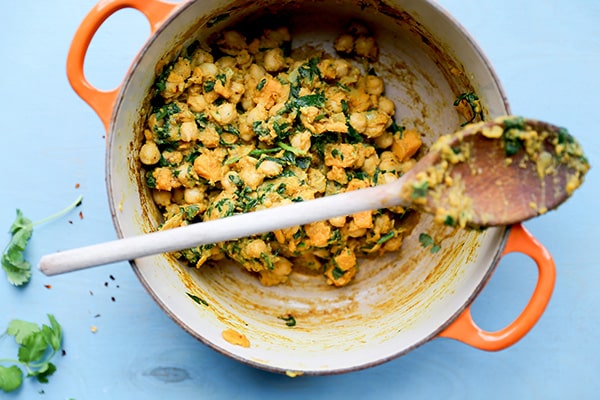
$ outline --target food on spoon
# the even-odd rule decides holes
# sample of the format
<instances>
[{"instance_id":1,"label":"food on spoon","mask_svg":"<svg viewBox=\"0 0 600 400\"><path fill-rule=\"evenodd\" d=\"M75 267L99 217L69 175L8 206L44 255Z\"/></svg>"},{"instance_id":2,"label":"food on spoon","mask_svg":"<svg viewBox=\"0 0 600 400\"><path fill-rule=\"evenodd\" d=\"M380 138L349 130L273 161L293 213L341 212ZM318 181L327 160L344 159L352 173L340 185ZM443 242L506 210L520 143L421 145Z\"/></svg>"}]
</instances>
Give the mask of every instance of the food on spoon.
<instances>
[{"instance_id":1,"label":"food on spoon","mask_svg":"<svg viewBox=\"0 0 600 400\"><path fill-rule=\"evenodd\" d=\"M440 159L429 168L416 174L412 179L414 183L405 186L403 196L423 206L424 210L433 213L437 222L460 227L483 225L495 225L496 219L506 225L506 216L510 215L516 222L521 220L522 215L540 215L558 206L581 185L590 166L580 145L565 128L559 128L546 123L508 115L488 122L481 122L468 125L458 134L443 136L432 145L431 151L426 157ZM505 169L494 182L490 181L488 169ZM503 159L503 163L498 163L497 159ZM517 172L508 171L517 168Z\"/></svg>"},{"instance_id":2,"label":"food on spoon","mask_svg":"<svg viewBox=\"0 0 600 400\"><path fill-rule=\"evenodd\" d=\"M418 131L402 128L394 122L395 105L385 94L385 83L364 61L377 59L377 45L366 28L355 24L335 41L341 55L362 56L362 63L310 48L290 50L292 38L287 28L266 29L259 38L249 38L236 31L223 32L208 44L195 43L164 69L156 81L152 107L145 122L144 139L139 154L154 201L163 212L165 221L161 230L377 185L395 180L415 164L414 156L422 145ZM399 250L406 232L409 210L397 207L392 209L368 211L237 240L201 246L177 252L175 256L199 267L208 262L227 258L237 261L248 270L257 274L264 285L284 283L295 268L323 273L330 285L342 286L350 283L357 271L357 258Z\"/></svg>"}]
</instances>

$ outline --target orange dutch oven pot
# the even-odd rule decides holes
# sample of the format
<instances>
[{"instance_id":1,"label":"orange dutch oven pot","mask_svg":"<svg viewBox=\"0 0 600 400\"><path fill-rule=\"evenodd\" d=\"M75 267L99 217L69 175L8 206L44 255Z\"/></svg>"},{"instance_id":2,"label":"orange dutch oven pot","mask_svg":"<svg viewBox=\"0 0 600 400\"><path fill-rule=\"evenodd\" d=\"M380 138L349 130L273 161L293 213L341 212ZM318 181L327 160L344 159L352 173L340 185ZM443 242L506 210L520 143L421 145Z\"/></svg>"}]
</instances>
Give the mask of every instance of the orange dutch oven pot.
<instances>
[{"instance_id":1,"label":"orange dutch oven pot","mask_svg":"<svg viewBox=\"0 0 600 400\"><path fill-rule=\"evenodd\" d=\"M541 317L551 297L555 280L555 265L549 252L519 224L509 227L490 228L480 232L455 230L435 226L427 216L422 216L411 234L405 239L400 253L363 261L354 283L342 288L330 288L319 278L294 274L286 286L264 287L233 263L223 262L220 267L195 271L164 254L130 261L138 278L162 309L179 325L208 346L239 361L271 371L292 374L326 374L353 371L389 361L437 337L452 338L479 349L491 351L505 349L524 337ZM328 43L345 21L361 18L374 30L381 52L379 70L386 81L386 95L395 101L405 121L417 121L428 145L440 134L453 132L461 122L451 103L461 91L474 90L481 99L486 117L510 114L504 92L491 66L475 42L451 16L432 1L356 1L248 1L217 0L170 3L158 0L108 0L99 2L84 19L75 34L67 60L68 78L76 93L96 111L108 133L106 162L107 190L117 234L123 237L154 231L160 223L160 216L143 184L137 154L141 138L140 123L148 106L150 89L159 67L186 44L269 10L291 27L294 43L312 44ZM92 38L107 18L122 8L135 8L146 16L152 33L132 64L123 82L114 90L101 91L88 82L84 74L85 57ZM480 329L471 317L471 305L493 273L502 256L512 252L522 253L534 260L538 270L538 281L529 301L518 317L505 328L492 332ZM423 248L415 237L420 230L441 238L442 249L436 255ZM224 331L239 333L249 341L243 347L225 339ZM282 322L281 315L293 315L297 323L292 329Z\"/></svg>"}]
</instances>

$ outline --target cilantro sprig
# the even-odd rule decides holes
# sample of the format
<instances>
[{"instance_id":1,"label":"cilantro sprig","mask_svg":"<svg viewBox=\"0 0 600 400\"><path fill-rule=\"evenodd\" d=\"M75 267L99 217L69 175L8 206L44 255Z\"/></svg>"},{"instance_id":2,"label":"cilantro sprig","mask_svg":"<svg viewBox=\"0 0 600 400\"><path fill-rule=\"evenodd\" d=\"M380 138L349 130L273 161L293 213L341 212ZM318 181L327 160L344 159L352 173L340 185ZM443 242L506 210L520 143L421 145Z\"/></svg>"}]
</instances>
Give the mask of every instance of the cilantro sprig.
<instances>
[{"instance_id":1,"label":"cilantro sprig","mask_svg":"<svg viewBox=\"0 0 600 400\"><path fill-rule=\"evenodd\" d=\"M426 248L430 247L430 252L433 254L438 252L441 250L441 246L439 243L435 243L434 239L428 234L426 233L420 233L419 237L419 241L422 247Z\"/></svg>"},{"instance_id":2,"label":"cilantro sprig","mask_svg":"<svg viewBox=\"0 0 600 400\"><path fill-rule=\"evenodd\" d=\"M74 202L65 209L57 213L36 222L32 222L29 218L25 217L21 210L16 209L16 218L9 230L11 238L4 250L2 254L1 262L2 268L5 272L9 283L16 286L21 286L29 282L31 278L31 265L24 257L24 252L36 226L43 224L59 217L67 213L82 203L82 196L79 196Z\"/></svg>"},{"instance_id":3,"label":"cilantro sprig","mask_svg":"<svg viewBox=\"0 0 600 400\"><path fill-rule=\"evenodd\" d=\"M40 326L34 323L17 319L10 321L6 330L0 337L10 336L14 337L15 341L19 346L17 355L17 359L0 359L0 391L10 392L19 388L23 383L24 377L35 377L40 383L47 383L49 377L56 371L56 367L51 361L61 348L63 335L62 328L53 315L47 314L50 325L45 324Z\"/></svg>"}]
</instances>

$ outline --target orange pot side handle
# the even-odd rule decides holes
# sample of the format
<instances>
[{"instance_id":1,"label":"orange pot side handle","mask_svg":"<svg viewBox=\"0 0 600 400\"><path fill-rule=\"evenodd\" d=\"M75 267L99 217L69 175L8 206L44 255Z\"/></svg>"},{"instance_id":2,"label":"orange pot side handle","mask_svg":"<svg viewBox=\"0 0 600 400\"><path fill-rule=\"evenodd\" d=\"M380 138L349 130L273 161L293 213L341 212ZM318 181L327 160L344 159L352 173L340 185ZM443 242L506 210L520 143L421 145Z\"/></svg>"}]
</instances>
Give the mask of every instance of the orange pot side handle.
<instances>
[{"instance_id":1,"label":"orange pot side handle","mask_svg":"<svg viewBox=\"0 0 600 400\"><path fill-rule=\"evenodd\" d=\"M438 336L457 340L476 348L488 351L496 351L504 349L512 345L521 339L530 331L540 318L550 300L554 288L556 273L555 263L549 252L520 224L512 226L502 256L514 252L520 252L532 258L536 263L538 270L538 280L530 300L521 313L514 321L504 328L494 332L486 331L478 327L474 321L469 307Z\"/></svg>"},{"instance_id":2,"label":"orange pot side handle","mask_svg":"<svg viewBox=\"0 0 600 400\"><path fill-rule=\"evenodd\" d=\"M90 11L79 26L73 38L67 58L67 77L74 91L97 113L108 133L111 117L120 88L120 86L111 90L100 90L93 86L86 78L84 72L84 62L90 44L94 36L100 27L111 15L124 8L133 8L145 15L150 24L151 34L156 31L179 4L158 0L101 0Z\"/></svg>"}]
</instances>

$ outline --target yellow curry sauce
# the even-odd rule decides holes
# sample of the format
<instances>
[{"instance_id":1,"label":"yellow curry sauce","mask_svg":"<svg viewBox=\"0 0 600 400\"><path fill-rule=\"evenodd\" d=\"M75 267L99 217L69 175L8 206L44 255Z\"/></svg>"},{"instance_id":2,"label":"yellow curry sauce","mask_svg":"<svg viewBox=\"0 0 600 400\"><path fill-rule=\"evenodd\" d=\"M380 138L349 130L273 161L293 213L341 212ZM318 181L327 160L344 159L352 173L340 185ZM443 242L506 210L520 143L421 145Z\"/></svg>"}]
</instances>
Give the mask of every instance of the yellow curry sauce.
<instances>
[{"instance_id":1,"label":"yellow curry sauce","mask_svg":"<svg viewBox=\"0 0 600 400\"><path fill-rule=\"evenodd\" d=\"M155 82L152 109L145 122L144 141L139 153L154 200L165 216L161 230L377 185L395 180L415 164L414 156L421 146L420 133L399 126L394 122L395 105L385 94L385 83L367 63L377 58L377 44L364 27L355 25L336 39L335 48L340 56L332 56L315 49L291 49L291 37L287 28L267 29L258 38L249 38L236 31L223 32L207 44L195 43L164 69ZM324 274L329 285L347 285L357 273L357 257L398 250L401 246L408 210L399 208L369 211L228 242L206 245L177 252L176 256L199 268L207 262L227 258L238 262L249 271L257 274L264 285L284 283L295 267Z\"/></svg>"}]
</instances>

